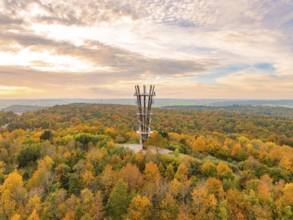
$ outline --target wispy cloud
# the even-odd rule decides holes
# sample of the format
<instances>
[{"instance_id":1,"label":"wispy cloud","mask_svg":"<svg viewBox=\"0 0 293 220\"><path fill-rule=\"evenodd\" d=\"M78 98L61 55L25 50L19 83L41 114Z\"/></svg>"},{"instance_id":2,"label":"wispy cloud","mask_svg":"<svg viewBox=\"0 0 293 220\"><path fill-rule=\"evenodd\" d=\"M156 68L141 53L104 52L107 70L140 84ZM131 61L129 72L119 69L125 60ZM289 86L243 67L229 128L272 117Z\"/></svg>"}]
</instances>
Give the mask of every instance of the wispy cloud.
<instances>
[{"instance_id":1,"label":"wispy cloud","mask_svg":"<svg viewBox=\"0 0 293 220\"><path fill-rule=\"evenodd\" d=\"M193 98L292 98L293 66L293 20L293 0L272 1L268 0L225 0L221 1L209 0L175 0L171 1L159 0L138 1L126 0L115 1L109 0L98 1L90 0L81 1L75 0L1 0L0 5L0 26L3 31L0 34L0 76L2 88L11 88L0 93L3 98L11 94L21 97L61 97L128 97L132 92L132 85L138 83L156 83L162 97ZM38 91L33 94L25 91ZM21 91L13 88L24 88ZM230 68L237 66L242 68Z\"/></svg>"}]
</instances>

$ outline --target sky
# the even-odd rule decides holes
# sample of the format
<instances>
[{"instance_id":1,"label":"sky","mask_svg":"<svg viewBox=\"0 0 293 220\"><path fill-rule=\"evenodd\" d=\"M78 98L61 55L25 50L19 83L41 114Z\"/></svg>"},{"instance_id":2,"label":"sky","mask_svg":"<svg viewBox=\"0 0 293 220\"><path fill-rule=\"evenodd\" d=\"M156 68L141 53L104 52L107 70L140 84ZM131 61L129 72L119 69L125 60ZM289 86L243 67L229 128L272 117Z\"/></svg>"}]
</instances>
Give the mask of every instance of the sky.
<instances>
[{"instance_id":1,"label":"sky","mask_svg":"<svg viewBox=\"0 0 293 220\"><path fill-rule=\"evenodd\" d=\"M156 84L156 95L161 98L205 99L209 98L234 99L293 99L293 0L89 0L0 0L0 99L25 98L133 98L135 84Z\"/></svg>"}]
</instances>

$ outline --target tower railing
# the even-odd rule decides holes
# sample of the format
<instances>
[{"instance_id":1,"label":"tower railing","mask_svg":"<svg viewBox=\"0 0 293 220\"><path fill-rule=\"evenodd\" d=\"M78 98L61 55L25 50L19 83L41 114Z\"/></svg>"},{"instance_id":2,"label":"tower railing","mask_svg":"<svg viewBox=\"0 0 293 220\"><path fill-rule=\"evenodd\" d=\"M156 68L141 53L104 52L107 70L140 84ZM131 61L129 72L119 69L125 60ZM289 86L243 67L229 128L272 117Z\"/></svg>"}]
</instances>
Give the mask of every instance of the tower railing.
<instances>
[{"instance_id":1,"label":"tower railing","mask_svg":"<svg viewBox=\"0 0 293 220\"><path fill-rule=\"evenodd\" d=\"M153 97L156 95L154 90L156 86L152 85L151 84L148 93L145 85L143 85L142 90L141 92L140 90L140 86L136 84L135 89L135 94L138 108L137 119L139 126L137 133L139 133L141 138L140 137L140 142L142 146L142 149L146 149L145 145L144 144L148 137L152 132L150 127L151 117L151 109L153 102Z\"/></svg>"}]
</instances>

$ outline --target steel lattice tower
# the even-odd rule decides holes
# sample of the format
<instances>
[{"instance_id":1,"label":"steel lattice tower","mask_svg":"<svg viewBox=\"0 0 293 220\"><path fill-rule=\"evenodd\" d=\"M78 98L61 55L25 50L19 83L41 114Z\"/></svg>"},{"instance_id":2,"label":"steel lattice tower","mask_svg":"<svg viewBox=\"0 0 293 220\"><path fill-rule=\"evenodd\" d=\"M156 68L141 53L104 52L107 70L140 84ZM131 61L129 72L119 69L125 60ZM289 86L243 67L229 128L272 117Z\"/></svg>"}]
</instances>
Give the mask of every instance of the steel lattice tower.
<instances>
[{"instance_id":1,"label":"steel lattice tower","mask_svg":"<svg viewBox=\"0 0 293 220\"><path fill-rule=\"evenodd\" d=\"M140 91L140 89L139 85L135 85L135 92L134 96L136 96L138 109L137 118L139 126L137 133L139 133L141 137L140 142L142 146L142 149L147 149L144 145L144 143L147 139L151 132L150 126L151 118L151 109L153 102L153 96L155 96L155 92L154 91L155 87L154 85L150 85L149 91L148 93L145 85L143 85L143 91Z\"/></svg>"}]
</instances>

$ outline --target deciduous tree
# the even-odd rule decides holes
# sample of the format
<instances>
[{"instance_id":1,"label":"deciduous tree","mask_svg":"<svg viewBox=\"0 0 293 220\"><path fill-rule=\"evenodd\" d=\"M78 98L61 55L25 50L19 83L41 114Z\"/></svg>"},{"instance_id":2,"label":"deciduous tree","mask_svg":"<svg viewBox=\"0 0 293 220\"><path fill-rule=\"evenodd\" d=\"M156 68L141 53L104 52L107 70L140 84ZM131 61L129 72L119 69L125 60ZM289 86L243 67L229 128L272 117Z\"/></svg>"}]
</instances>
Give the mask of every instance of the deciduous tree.
<instances>
[{"instance_id":1,"label":"deciduous tree","mask_svg":"<svg viewBox=\"0 0 293 220\"><path fill-rule=\"evenodd\" d=\"M145 220L150 218L151 214L152 205L150 201L147 197L139 195L138 195L133 198L129 207L128 210L127 218L131 219L140 220Z\"/></svg>"},{"instance_id":2,"label":"deciduous tree","mask_svg":"<svg viewBox=\"0 0 293 220\"><path fill-rule=\"evenodd\" d=\"M130 203L130 197L128 193L128 187L126 183L122 180L119 180L111 192L110 195L109 199L107 203L106 210L107 208L107 213L109 216L111 218L115 220L119 220L123 218L123 215L125 215L127 211L127 209Z\"/></svg>"}]
</instances>

